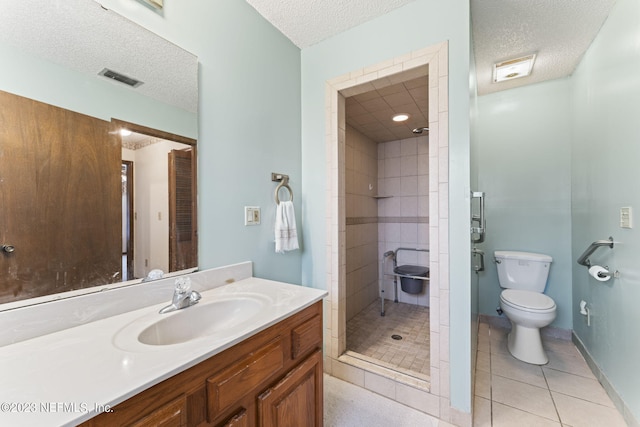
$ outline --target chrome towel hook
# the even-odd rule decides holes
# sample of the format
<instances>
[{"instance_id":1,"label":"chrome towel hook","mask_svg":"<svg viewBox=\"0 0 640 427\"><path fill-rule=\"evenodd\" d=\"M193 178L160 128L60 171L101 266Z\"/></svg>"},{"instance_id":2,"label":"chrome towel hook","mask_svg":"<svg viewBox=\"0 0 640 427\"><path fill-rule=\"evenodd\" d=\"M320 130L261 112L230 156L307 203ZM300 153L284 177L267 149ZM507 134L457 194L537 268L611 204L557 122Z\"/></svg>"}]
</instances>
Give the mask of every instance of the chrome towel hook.
<instances>
[{"instance_id":1,"label":"chrome towel hook","mask_svg":"<svg viewBox=\"0 0 640 427\"><path fill-rule=\"evenodd\" d=\"M279 191L281 188L285 188L288 190L290 197L289 201L293 201L293 192L291 188L288 184L289 176L284 174L272 173L271 176L271 180L275 182L280 182L276 188L274 193L276 204L279 205L280 203L279 195Z\"/></svg>"}]
</instances>

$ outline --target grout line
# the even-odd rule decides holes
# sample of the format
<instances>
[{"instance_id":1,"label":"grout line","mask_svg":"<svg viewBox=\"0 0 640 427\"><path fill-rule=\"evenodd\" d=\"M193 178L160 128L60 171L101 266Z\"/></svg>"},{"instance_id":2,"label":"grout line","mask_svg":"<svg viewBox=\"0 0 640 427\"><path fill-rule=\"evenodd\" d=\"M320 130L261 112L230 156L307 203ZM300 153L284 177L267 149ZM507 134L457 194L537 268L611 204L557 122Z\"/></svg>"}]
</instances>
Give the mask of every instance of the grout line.
<instances>
[{"instance_id":1,"label":"grout line","mask_svg":"<svg viewBox=\"0 0 640 427\"><path fill-rule=\"evenodd\" d=\"M492 351L491 328L490 325L488 329L489 343L489 385L490 407L490 425L493 426L493 386L492 379L493 375L492 368L493 370L492 361Z\"/></svg>"},{"instance_id":2,"label":"grout line","mask_svg":"<svg viewBox=\"0 0 640 427\"><path fill-rule=\"evenodd\" d=\"M551 392L550 386L548 380L544 371L544 369L541 369L543 377L547 386L548 391L555 409L559 422L562 424L562 419L559 412L558 408L552 393Z\"/></svg>"}]
</instances>

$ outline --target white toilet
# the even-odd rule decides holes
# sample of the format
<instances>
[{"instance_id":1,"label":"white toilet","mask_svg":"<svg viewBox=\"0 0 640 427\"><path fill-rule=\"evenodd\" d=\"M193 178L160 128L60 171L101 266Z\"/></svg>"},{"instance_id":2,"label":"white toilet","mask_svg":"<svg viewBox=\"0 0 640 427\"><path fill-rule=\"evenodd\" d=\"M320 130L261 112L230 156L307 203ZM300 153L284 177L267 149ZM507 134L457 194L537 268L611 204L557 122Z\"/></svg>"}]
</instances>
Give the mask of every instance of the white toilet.
<instances>
[{"instance_id":1,"label":"white toilet","mask_svg":"<svg viewBox=\"0 0 640 427\"><path fill-rule=\"evenodd\" d=\"M556 318L556 305L553 299L543 293L547 280L552 257L547 255L527 252L507 251L494 251L500 285L502 289L499 306L511 322L512 328L508 338L508 350L515 358L531 364L542 365L547 363L548 359L542 345L540 334L540 328L547 326Z\"/></svg>"}]
</instances>

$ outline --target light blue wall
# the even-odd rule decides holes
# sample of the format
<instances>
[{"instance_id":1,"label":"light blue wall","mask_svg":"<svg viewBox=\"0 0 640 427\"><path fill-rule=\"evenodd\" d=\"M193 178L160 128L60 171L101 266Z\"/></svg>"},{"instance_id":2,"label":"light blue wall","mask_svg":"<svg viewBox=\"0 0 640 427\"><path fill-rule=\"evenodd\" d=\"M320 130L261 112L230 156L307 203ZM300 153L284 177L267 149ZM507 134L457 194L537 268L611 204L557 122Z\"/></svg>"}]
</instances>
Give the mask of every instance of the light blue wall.
<instances>
[{"instance_id":1,"label":"light blue wall","mask_svg":"<svg viewBox=\"0 0 640 427\"><path fill-rule=\"evenodd\" d=\"M303 233L306 237L307 248L302 259L303 284L326 289L326 231L325 81L352 71L390 59L421 48L449 40L450 172L450 250L456 266L450 269L451 291L451 397L453 406L465 412L470 412L470 336L469 207L469 3L461 0L445 2L433 0L418 0L401 8L313 46L302 50L302 160L304 200Z\"/></svg>"},{"instance_id":2,"label":"light blue wall","mask_svg":"<svg viewBox=\"0 0 640 427\"><path fill-rule=\"evenodd\" d=\"M620 271L620 278L601 283L587 275L586 268L573 263L573 284L574 330L609 381L626 403L637 420L640 419L640 332L640 311L637 306L640 298L640 130L638 118L640 111L640 4L637 0L618 0L605 24L572 78L573 123L575 130L572 161L573 211L573 260L577 259L591 242L613 236L617 242L613 249L601 248L589 258L594 262ZM635 222L633 230L619 228L619 208L628 206L634 208ZM585 317L581 316L578 309L580 300L587 301L591 310L591 327L587 327Z\"/></svg>"},{"instance_id":3,"label":"light blue wall","mask_svg":"<svg viewBox=\"0 0 640 427\"><path fill-rule=\"evenodd\" d=\"M294 45L244 1L232 0L192 0L186 8L183 2L166 2L163 15L155 14L143 6L123 0L103 0L105 5L196 55L200 62L199 125L198 155L199 159L199 266L206 268L249 260L254 262L254 275L294 283L301 283L301 250L277 256L274 251L273 224L275 215L274 188L278 184L270 181L271 172L288 174L293 191L298 227L301 228L301 163L300 50ZM244 206L260 206L262 210L262 225L244 227L243 213ZM301 241L304 250L309 238L303 234Z\"/></svg>"},{"instance_id":4,"label":"light blue wall","mask_svg":"<svg viewBox=\"0 0 640 427\"><path fill-rule=\"evenodd\" d=\"M486 270L480 277L480 312L496 316L500 290L493 255L494 250L517 250L544 253L552 256L553 260L545 293L554 299L558 308L553 326L566 329L572 329L571 270L572 265L571 242L571 137L568 78L551 81L478 97L478 115L473 142L478 176L478 189L486 193L487 238L481 246L486 252Z\"/></svg>"}]
</instances>

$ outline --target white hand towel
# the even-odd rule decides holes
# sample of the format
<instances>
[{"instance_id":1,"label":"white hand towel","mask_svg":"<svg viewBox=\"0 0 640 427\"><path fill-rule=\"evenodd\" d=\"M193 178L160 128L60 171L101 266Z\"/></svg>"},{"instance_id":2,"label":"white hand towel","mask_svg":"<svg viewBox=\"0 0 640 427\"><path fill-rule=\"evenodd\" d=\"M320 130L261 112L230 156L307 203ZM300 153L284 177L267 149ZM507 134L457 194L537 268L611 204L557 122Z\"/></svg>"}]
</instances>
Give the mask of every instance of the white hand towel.
<instances>
[{"instance_id":1,"label":"white hand towel","mask_svg":"<svg viewBox=\"0 0 640 427\"><path fill-rule=\"evenodd\" d=\"M295 218L294 206L292 201L281 201L277 206L275 225L275 252L278 253L295 250L299 248L297 234Z\"/></svg>"}]
</instances>

